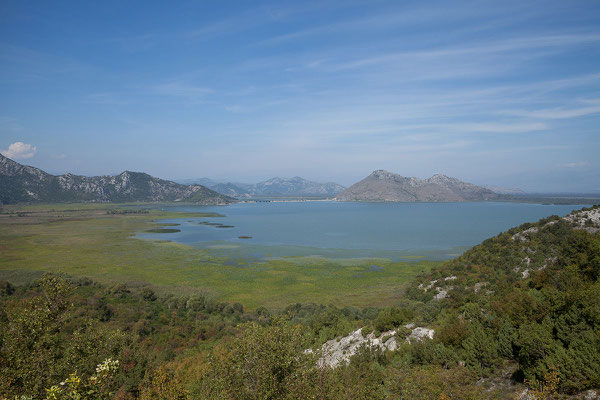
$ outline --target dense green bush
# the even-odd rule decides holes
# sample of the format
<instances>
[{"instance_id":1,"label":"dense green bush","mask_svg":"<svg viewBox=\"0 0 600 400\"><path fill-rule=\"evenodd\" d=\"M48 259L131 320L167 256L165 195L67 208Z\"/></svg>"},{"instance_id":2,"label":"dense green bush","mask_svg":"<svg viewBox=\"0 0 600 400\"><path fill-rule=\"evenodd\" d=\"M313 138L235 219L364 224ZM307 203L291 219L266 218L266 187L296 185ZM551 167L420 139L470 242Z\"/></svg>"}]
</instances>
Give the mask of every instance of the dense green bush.
<instances>
[{"instance_id":1,"label":"dense green bush","mask_svg":"<svg viewBox=\"0 0 600 400\"><path fill-rule=\"evenodd\" d=\"M404 324L410 320L414 317L413 313L409 310L403 308L393 307L388 307L382 310L381 310L377 317L373 323L373 326L376 332L378 333L391 330Z\"/></svg>"}]
</instances>

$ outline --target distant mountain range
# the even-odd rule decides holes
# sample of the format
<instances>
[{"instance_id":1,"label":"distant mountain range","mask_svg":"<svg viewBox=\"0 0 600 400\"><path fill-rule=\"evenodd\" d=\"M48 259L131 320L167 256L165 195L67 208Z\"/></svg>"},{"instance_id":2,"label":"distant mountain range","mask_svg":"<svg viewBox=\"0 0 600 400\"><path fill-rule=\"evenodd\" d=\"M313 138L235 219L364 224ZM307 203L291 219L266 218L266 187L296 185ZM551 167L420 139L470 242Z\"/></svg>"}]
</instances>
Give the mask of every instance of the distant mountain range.
<instances>
[{"instance_id":1,"label":"distant mountain range","mask_svg":"<svg viewBox=\"0 0 600 400\"><path fill-rule=\"evenodd\" d=\"M517 188L509 188L494 186L487 185L483 185L483 187L492 191L498 194L509 195L522 195L526 193L522 190Z\"/></svg>"},{"instance_id":2,"label":"distant mountain range","mask_svg":"<svg viewBox=\"0 0 600 400\"><path fill-rule=\"evenodd\" d=\"M230 204L238 200L220 194L201 185L185 185L153 177L145 173L125 171L118 175L89 177L69 174L55 176L47 173L37 168L20 164L0 154L0 204L10 204L24 202L143 202L168 201L182 201L210 205Z\"/></svg>"},{"instance_id":3,"label":"distant mountain range","mask_svg":"<svg viewBox=\"0 0 600 400\"><path fill-rule=\"evenodd\" d=\"M175 180L175 182L187 185L201 185L210 188L210 187L223 182L207 178L195 178L193 179L192 179Z\"/></svg>"},{"instance_id":4,"label":"distant mountain range","mask_svg":"<svg viewBox=\"0 0 600 400\"><path fill-rule=\"evenodd\" d=\"M340 201L429 202L482 201L499 199L502 193L518 193L518 191L478 186L439 174L426 179L406 177L383 170L376 170L366 178L346 189L341 185L334 183L320 183L309 181L299 177L287 178L274 178L254 184L236 183L221 183L205 178L200 179L210 185L210 189L197 183L198 179L188 181L195 183L189 185L156 178L145 173L125 171L117 175L88 177L70 174L58 175L51 175L37 168L20 164L0 154L0 203L9 204L25 202L136 202L179 201L210 205L237 203L237 198L321 196L334 198Z\"/></svg>"},{"instance_id":5,"label":"distant mountain range","mask_svg":"<svg viewBox=\"0 0 600 400\"><path fill-rule=\"evenodd\" d=\"M393 202L449 202L493 200L499 198L498 194L488 189L458 180L444 175L438 174L426 179L420 179L412 177L406 177L383 170L376 170L367 177L337 195L335 200L344 201L370 201Z\"/></svg>"},{"instance_id":6,"label":"distant mountain range","mask_svg":"<svg viewBox=\"0 0 600 400\"><path fill-rule=\"evenodd\" d=\"M319 183L306 180L300 177L286 178L275 178L253 184L239 183L235 182L219 183L207 178L200 178L192 180L181 181L184 182L196 182L194 183L206 182L208 187L217 192L229 196L239 198L274 197L299 197L303 196L310 197L332 197L344 190L345 187L335 183Z\"/></svg>"}]
</instances>

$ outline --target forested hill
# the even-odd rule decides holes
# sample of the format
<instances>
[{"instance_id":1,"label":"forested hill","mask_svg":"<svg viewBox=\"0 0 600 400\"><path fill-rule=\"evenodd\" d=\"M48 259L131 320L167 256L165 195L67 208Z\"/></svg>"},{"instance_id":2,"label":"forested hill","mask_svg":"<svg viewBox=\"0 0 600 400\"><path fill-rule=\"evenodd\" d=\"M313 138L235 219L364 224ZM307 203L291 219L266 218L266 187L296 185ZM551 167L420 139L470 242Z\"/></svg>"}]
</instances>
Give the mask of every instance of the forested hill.
<instances>
[{"instance_id":1,"label":"forested hill","mask_svg":"<svg viewBox=\"0 0 600 400\"><path fill-rule=\"evenodd\" d=\"M115 176L101 176L89 177L70 174L55 176L34 167L22 165L0 154L0 204L11 204L23 202L39 202L43 203L64 202L143 202L166 201L187 201L202 204L216 205L237 202L233 198L220 194L201 185L184 185L169 181L156 178L144 173L127 171Z\"/></svg>"},{"instance_id":2,"label":"forested hill","mask_svg":"<svg viewBox=\"0 0 600 400\"><path fill-rule=\"evenodd\" d=\"M563 218L555 216L511 229L472 248L463 255L420 277L408 291L408 297L429 304L439 304L445 317L438 319L439 329L436 340L450 348L474 353L467 357L467 362L483 370L493 370L503 358L518 362L517 378L535 382L542 382L550 377L558 383L558 391L572 393L600 385L600 206L574 212Z\"/></svg>"}]
</instances>

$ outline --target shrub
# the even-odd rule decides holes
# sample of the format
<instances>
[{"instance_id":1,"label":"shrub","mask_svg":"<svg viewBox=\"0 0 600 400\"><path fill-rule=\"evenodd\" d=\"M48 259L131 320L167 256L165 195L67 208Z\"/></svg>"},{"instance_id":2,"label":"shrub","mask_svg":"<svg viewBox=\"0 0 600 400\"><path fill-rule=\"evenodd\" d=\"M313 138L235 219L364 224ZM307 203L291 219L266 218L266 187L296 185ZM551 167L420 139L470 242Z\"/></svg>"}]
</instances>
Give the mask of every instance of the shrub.
<instances>
[{"instance_id":1,"label":"shrub","mask_svg":"<svg viewBox=\"0 0 600 400\"><path fill-rule=\"evenodd\" d=\"M413 317L413 313L403 308L393 307L388 307L379 312L379 313L373 324L376 331L381 332L388 331L400 326L405 323Z\"/></svg>"}]
</instances>

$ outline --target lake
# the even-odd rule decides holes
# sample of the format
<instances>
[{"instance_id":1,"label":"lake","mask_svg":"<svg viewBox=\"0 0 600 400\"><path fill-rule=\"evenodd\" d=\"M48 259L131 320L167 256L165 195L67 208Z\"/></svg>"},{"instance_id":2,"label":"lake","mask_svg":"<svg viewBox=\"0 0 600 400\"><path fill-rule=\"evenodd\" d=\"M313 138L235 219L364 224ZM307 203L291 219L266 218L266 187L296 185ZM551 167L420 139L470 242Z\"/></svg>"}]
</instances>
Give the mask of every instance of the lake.
<instances>
[{"instance_id":1,"label":"lake","mask_svg":"<svg viewBox=\"0 0 600 400\"><path fill-rule=\"evenodd\" d=\"M136 237L169 240L232 255L257 257L318 256L333 258L381 257L400 260L413 258L444 259L455 257L471 247L512 227L556 214L562 216L584 205L550 205L498 202L450 203L376 203L317 201L242 203L226 206L163 206L175 211L216 212L225 217L164 220L160 222L181 224L177 228L180 232L164 234L158 233L140 233ZM249 239L239 239L246 235Z\"/></svg>"}]
</instances>

